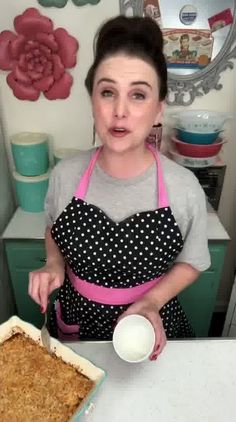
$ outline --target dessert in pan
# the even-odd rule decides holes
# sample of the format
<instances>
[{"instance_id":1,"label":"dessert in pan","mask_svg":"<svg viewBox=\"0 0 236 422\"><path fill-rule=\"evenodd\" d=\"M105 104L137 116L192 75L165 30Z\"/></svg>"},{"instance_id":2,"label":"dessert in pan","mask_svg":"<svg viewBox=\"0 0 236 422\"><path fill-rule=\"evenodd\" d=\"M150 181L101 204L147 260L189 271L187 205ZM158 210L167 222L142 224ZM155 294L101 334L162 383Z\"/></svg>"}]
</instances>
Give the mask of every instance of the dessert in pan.
<instances>
[{"instance_id":1,"label":"dessert in pan","mask_svg":"<svg viewBox=\"0 0 236 422\"><path fill-rule=\"evenodd\" d=\"M16 317L12 317L18 324L6 322L0 326L0 420L6 422L14 421L21 422L41 421L48 422L65 422L77 420L81 413L85 410L97 388L105 377L105 372L87 360L81 357L55 339L51 338L52 352L50 353L41 345L39 338L39 330Z\"/></svg>"}]
</instances>

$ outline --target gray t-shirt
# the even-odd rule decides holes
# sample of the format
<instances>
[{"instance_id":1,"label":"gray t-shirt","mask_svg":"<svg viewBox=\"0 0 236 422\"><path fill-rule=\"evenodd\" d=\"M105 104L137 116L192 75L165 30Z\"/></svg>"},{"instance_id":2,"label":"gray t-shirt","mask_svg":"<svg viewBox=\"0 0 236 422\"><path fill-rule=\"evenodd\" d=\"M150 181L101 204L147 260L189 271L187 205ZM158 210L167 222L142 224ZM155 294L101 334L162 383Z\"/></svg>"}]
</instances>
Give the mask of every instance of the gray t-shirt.
<instances>
[{"instance_id":1,"label":"gray t-shirt","mask_svg":"<svg viewBox=\"0 0 236 422\"><path fill-rule=\"evenodd\" d=\"M161 165L171 208L184 240L184 246L176 261L190 264L199 271L205 271L210 265L210 258L207 237L207 218L205 194L194 174L190 171L160 154ZM119 179L106 174L100 167L97 162L92 173L87 193L85 198L86 202L91 203L102 209L112 220L118 222L138 212L157 209L158 202L156 162L141 175L127 179ZM60 161L52 171L48 191L45 202L46 224L50 227L67 205L71 199L94 150L79 151L74 157Z\"/></svg>"}]
</instances>

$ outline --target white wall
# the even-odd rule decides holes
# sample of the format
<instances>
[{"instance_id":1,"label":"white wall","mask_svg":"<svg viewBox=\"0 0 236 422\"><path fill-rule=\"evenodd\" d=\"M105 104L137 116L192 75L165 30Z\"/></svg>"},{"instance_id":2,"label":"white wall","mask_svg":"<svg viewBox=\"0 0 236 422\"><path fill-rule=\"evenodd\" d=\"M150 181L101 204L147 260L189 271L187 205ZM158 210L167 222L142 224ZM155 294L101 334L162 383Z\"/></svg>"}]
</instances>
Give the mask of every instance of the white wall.
<instances>
[{"instance_id":1,"label":"white wall","mask_svg":"<svg viewBox=\"0 0 236 422\"><path fill-rule=\"evenodd\" d=\"M92 120L89 99L84 86L84 79L92 58L92 41L95 31L103 20L119 13L119 0L103 0L95 6L88 5L81 7L77 7L69 0L66 7L61 9L53 8L44 8L39 5L36 0L22 0L18 1L12 0L1 0L0 30L13 29L13 20L16 15L21 13L28 7L35 7L53 20L55 27L64 26L71 35L75 36L80 42L77 66L71 72L74 76L74 83L70 97L65 100L50 101L41 96L37 102L20 101L15 98L5 82L7 72L0 71L0 99L2 107L4 128L8 141L11 135L20 131L40 131L47 132L52 136L55 147L66 147L86 149L92 145ZM227 166L227 170L219 212L220 218L233 240L229 247L225 266L224 275L219 294L218 300L224 305L228 299L233 279L232 275L236 259L236 229L234 225L234 221L236 214L236 168L235 164L236 150L236 144L234 137L236 130L236 122L232 121L227 128L228 143L224 150L224 156ZM232 71L228 70L222 76L223 89L219 91L213 91L194 102L191 108L208 108L213 110L230 111L236 116L236 102L235 98L236 90L236 68Z\"/></svg>"}]
</instances>

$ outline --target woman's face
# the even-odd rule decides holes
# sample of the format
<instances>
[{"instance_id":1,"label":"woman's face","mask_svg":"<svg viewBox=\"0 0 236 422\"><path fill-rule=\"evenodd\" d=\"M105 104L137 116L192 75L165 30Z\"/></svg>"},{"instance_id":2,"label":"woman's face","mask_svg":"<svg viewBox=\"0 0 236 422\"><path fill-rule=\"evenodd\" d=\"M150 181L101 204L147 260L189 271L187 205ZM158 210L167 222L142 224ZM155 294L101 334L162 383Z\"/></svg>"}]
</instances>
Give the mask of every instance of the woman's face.
<instances>
[{"instance_id":1,"label":"woman's face","mask_svg":"<svg viewBox=\"0 0 236 422\"><path fill-rule=\"evenodd\" d=\"M120 55L111 56L103 60L98 67L95 76L92 97L92 104L94 120L97 133L104 146L115 152L122 152L139 147L143 148L145 140L149 134L153 125L159 122L163 111L163 102L159 102L159 82L154 68L142 59L119 54Z\"/></svg>"}]
</instances>

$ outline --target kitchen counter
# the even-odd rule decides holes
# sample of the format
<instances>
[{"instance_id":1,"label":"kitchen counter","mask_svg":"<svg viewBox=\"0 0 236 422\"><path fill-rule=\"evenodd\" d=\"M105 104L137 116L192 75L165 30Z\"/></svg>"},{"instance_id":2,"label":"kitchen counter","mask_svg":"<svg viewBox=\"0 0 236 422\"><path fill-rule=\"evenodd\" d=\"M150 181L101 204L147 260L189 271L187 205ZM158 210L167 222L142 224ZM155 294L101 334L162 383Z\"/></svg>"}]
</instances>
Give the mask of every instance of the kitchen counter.
<instances>
[{"instance_id":1,"label":"kitchen counter","mask_svg":"<svg viewBox=\"0 0 236 422\"><path fill-rule=\"evenodd\" d=\"M7 227L3 233L2 237L5 239L24 239L29 240L38 239L44 239L45 223L45 218L44 213L34 213L26 212L19 208L18 208L15 213L13 217ZM215 240L230 240L229 236L219 219L218 215L209 207L207 229L208 239L212 241Z\"/></svg>"},{"instance_id":2,"label":"kitchen counter","mask_svg":"<svg viewBox=\"0 0 236 422\"><path fill-rule=\"evenodd\" d=\"M156 362L147 361L140 364L129 364L121 360L115 353L111 343L95 343L81 342L68 344L72 349L107 371L108 377L100 388L93 401L94 407L92 411L81 418L81 422L128 422L132 420L136 422L236 422L236 407L235 403L236 395L236 339L215 339L201 340L173 341L168 341L165 349Z\"/></svg>"}]
</instances>

